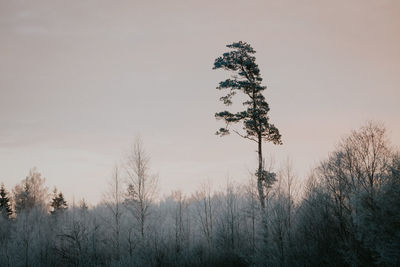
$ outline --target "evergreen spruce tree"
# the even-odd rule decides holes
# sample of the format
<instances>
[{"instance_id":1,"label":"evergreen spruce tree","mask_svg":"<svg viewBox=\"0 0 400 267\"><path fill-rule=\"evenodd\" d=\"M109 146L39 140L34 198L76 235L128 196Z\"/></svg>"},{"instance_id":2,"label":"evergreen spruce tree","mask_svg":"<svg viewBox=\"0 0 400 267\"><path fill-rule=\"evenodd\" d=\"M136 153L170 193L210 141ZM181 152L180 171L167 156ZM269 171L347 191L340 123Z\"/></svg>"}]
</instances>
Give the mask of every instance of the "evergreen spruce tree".
<instances>
[{"instance_id":1,"label":"evergreen spruce tree","mask_svg":"<svg viewBox=\"0 0 400 267\"><path fill-rule=\"evenodd\" d=\"M0 212L1 216L8 218L12 215L12 210L10 202L10 198L8 197L8 193L5 188L4 184L2 184L0 188Z\"/></svg>"},{"instance_id":2,"label":"evergreen spruce tree","mask_svg":"<svg viewBox=\"0 0 400 267\"><path fill-rule=\"evenodd\" d=\"M54 195L52 199L51 206L53 210L52 209L51 214L58 214L66 210L68 207L66 200L65 200L63 195L60 191L57 195L57 191L58 190L54 189Z\"/></svg>"},{"instance_id":3,"label":"evergreen spruce tree","mask_svg":"<svg viewBox=\"0 0 400 267\"><path fill-rule=\"evenodd\" d=\"M261 84L262 80L258 66L255 62L255 57L252 55L256 52L250 45L245 42L239 41L226 46L232 50L225 53L220 57L215 60L213 69L222 69L230 71L234 73L233 77L220 82L217 90L229 89L228 93L219 99L227 106L232 105L232 98L237 92L241 92L247 97L243 104L246 109L236 113L232 113L228 111L219 112L215 114L215 118L224 120L226 124L225 128L220 128L216 134L222 136L229 134L229 125L236 123L243 122L243 126L244 134L234 130L233 131L242 137L256 142L258 146L258 169L256 173L259 198L261 207L265 208L265 194L264 190L272 185L275 180L275 174L269 172L264 169L264 163L262 151L262 145L263 141L271 142L274 144L282 144L280 132L274 125L270 123L268 113L270 109L268 104L262 93L267 88Z\"/></svg>"}]
</instances>

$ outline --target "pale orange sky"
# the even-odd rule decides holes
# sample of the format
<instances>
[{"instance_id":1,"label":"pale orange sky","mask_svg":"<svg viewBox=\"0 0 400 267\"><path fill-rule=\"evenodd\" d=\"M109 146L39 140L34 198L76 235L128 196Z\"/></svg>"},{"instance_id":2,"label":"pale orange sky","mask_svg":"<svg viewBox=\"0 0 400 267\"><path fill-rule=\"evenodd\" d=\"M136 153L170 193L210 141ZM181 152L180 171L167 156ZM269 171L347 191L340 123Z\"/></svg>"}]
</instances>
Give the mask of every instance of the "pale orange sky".
<instances>
[{"instance_id":1,"label":"pale orange sky","mask_svg":"<svg viewBox=\"0 0 400 267\"><path fill-rule=\"evenodd\" d=\"M84 197L94 204L99 200L115 163L120 161L136 135L140 134L151 157L153 171L159 174L160 191L163 195L178 187L186 192L193 192L204 179L214 180L214 185L224 184L227 176L238 181L247 179L247 173L256 167L255 145L234 135L222 139L213 134L221 124L214 119L214 113L225 108L218 100L219 94L215 88L219 81L227 77L227 73L212 70L213 60L226 50L224 45L239 40L248 41L257 51L256 55L267 89L266 96L271 108L271 121L281 130L284 146L265 145L266 153L275 157L276 167L289 155L300 177L305 177L309 170L332 150L341 137L370 120L382 121L389 130L389 135L394 145L400 146L400 1L148 1L10 1L0 0L0 179L9 189L26 176L31 167L35 166L46 176L49 187L57 186L71 199Z\"/></svg>"}]
</instances>

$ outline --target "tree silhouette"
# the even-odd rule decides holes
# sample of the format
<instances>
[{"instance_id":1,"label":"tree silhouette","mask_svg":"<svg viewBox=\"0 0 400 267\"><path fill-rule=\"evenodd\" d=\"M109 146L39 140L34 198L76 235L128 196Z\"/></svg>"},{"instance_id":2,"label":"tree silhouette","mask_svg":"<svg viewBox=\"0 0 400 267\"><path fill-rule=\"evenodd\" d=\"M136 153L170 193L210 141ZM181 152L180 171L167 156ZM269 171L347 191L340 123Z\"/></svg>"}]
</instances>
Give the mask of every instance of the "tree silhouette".
<instances>
[{"instance_id":1,"label":"tree silhouette","mask_svg":"<svg viewBox=\"0 0 400 267\"><path fill-rule=\"evenodd\" d=\"M269 118L268 113L270 109L262 93L267 88L261 84L262 80L258 66L255 62L255 57L252 55L256 52L250 45L245 42L239 41L226 46L232 50L225 53L220 57L215 60L213 69L222 69L234 72L232 77L220 82L217 90L229 89L228 93L219 99L227 106L232 105L232 98L237 92L241 92L247 97L243 104L246 109L236 113L232 113L226 110L215 114L216 119L222 119L226 122L226 126L218 130L216 134L222 136L229 134L229 126L234 123L243 122L243 126L244 134L234 130L233 131L242 137L256 142L258 146L258 169L256 173L259 198L262 208L265 208L265 195L264 190L270 187L275 180L275 174L269 172L264 169L264 162L262 152L262 145L263 141L271 142L274 144L282 144L280 132L273 124L269 123Z\"/></svg>"},{"instance_id":2,"label":"tree silhouette","mask_svg":"<svg viewBox=\"0 0 400 267\"><path fill-rule=\"evenodd\" d=\"M57 214L62 212L66 210L68 207L66 200L65 200L63 195L62 192L57 193L57 189L54 189L54 195L52 199L51 206L53 210L52 209L51 214Z\"/></svg>"},{"instance_id":3,"label":"tree silhouette","mask_svg":"<svg viewBox=\"0 0 400 267\"><path fill-rule=\"evenodd\" d=\"M0 214L8 218L12 215L12 210L10 202L10 197L9 199L8 193L5 188L4 184L3 183L0 188Z\"/></svg>"}]
</instances>

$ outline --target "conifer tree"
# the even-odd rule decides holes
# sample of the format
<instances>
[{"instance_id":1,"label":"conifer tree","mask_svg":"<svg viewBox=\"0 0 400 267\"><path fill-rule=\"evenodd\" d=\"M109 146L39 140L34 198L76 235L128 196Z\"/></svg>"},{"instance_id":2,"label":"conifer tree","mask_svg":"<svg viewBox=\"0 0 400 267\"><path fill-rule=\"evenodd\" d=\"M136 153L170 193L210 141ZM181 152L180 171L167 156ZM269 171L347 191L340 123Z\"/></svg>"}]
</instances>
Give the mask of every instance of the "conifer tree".
<instances>
[{"instance_id":1,"label":"conifer tree","mask_svg":"<svg viewBox=\"0 0 400 267\"><path fill-rule=\"evenodd\" d=\"M4 184L2 184L0 188L0 212L1 216L8 218L12 215L12 210L10 202L10 198L8 197L8 193L5 188Z\"/></svg>"},{"instance_id":2,"label":"conifer tree","mask_svg":"<svg viewBox=\"0 0 400 267\"><path fill-rule=\"evenodd\" d=\"M54 189L54 195L52 199L51 206L53 210L52 209L51 214L58 214L66 210L68 207L66 200L65 200L63 195L62 192L57 193L57 189Z\"/></svg>"},{"instance_id":3,"label":"conifer tree","mask_svg":"<svg viewBox=\"0 0 400 267\"><path fill-rule=\"evenodd\" d=\"M274 125L270 123L268 113L270 109L262 92L267 88L262 83L259 67L255 62L255 57L252 55L256 52L250 45L245 42L239 41L226 46L232 50L225 53L220 57L215 60L213 69L223 69L235 73L232 77L220 82L217 88L219 90L229 89L228 93L219 99L227 106L232 105L232 98L237 92L241 92L247 97L243 104L246 109L236 113L232 113L226 110L215 114L215 118L225 120L226 126L218 130L216 134L222 136L229 134L229 125L236 123L243 122L243 126L244 134L234 130L233 131L242 137L256 142L258 146L258 169L256 173L259 198L262 208L265 208L265 195L264 190L270 187L275 180L275 174L269 172L264 169L264 162L262 152L262 145L263 141L271 142L274 144L282 144L280 132Z\"/></svg>"}]
</instances>

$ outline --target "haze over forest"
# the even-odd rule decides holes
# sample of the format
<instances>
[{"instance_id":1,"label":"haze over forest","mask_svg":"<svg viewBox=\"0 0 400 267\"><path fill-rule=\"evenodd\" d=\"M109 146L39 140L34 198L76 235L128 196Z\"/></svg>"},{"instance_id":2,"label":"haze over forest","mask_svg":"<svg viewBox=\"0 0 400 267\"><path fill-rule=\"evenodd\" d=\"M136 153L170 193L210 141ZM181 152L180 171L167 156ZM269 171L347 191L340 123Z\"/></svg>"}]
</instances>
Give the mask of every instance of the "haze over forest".
<instances>
[{"instance_id":1,"label":"haze over forest","mask_svg":"<svg viewBox=\"0 0 400 267\"><path fill-rule=\"evenodd\" d=\"M241 40L249 42L257 52L257 61L268 89L264 92L271 107L271 117L283 134L284 146L267 145L266 153L275 159L277 168L289 156L299 177L304 178L326 153L332 150L341 136L371 120L385 122L394 145L399 145L400 135L398 99L399 69L400 56L399 5L398 1L334 1L328 3L287 1L217 1L117 1L80 1L74 4L63 1L0 1L0 178L9 188L26 176L30 168L36 166L47 180L48 185L62 188L70 201L84 197L93 205L99 201L114 164L121 161L137 135L141 136L151 158L152 169L159 174L161 194L168 194L177 187L188 193L195 191L204 179L212 179L216 186L223 186L227 176L236 181L242 181L255 166L256 154L252 143L240 140L234 136L222 140L213 134L221 124L213 119L214 112L221 110L216 85L226 74L212 70L213 60L223 52L226 44Z\"/></svg>"},{"instance_id":2,"label":"haze over forest","mask_svg":"<svg viewBox=\"0 0 400 267\"><path fill-rule=\"evenodd\" d=\"M400 266L400 110L398 102L400 98L400 1L337 1L328 3L288 1L117 1L0 1L0 266L341 266Z\"/></svg>"}]
</instances>

